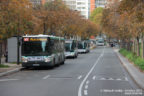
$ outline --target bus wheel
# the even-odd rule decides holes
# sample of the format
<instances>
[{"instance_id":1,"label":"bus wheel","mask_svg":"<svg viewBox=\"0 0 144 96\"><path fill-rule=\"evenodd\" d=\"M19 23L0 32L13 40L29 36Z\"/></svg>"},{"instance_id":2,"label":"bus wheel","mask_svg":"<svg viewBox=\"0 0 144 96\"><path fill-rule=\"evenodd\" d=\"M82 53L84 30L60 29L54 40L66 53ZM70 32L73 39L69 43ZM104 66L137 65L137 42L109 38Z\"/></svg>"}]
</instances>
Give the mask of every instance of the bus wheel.
<instances>
[{"instance_id":1,"label":"bus wheel","mask_svg":"<svg viewBox=\"0 0 144 96\"><path fill-rule=\"evenodd\" d=\"M75 56L71 57L74 59L77 57Z\"/></svg>"},{"instance_id":2,"label":"bus wheel","mask_svg":"<svg viewBox=\"0 0 144 96\"><path fill-rule=\"evenodd\" d=\"M65 63L65 58L64 56L62 63L60 64L64 65Z\"/></svg>"},{"instance_id":3,"label":"bus wheel","mask_svg":"<svg viewBox=\"0 0 144 96\"><path fill-rule=\"evenodd\" d=\"M64 65L65 64L65 60L60 64Z\"/></svg>"},{"instance_id":4,"label":"bus wheel","mask_svg":"<svg viewBox=\"0 0 144 96\"><path fill-rule=\"evenodd\" d=\"M75 55L74 58L77 58L77 55Z\"/></svg>"},{"instance_id":5,"label":"bus wheel","mask_svg":"<svg viewBox=\"0 0 144 96\"><path fill-rule=\"evenodd\" d=\"M50 66L48 67L51 69L53 69L55 66L55 60L53 60L53 64Z\"/></svg>"},{"instance_id":6,"label":"bus wheel","mask_svg":"<svg viewBox=\"0 0 144 96\"><path fill-rule=\"evenodd\" d=\"M76 56L77 59L78 55L78 53Z\"/></svg>"},{"instance_id":7,"label":"bus wheel","mask_svg":"<svg viewBox=\"0 0 144 96\"><path fill-rule=\"evenodd\" d=\"M25 67L23 68L25 69L29 69L31 67L27 66Z\"/></svg>"}]
</instances>

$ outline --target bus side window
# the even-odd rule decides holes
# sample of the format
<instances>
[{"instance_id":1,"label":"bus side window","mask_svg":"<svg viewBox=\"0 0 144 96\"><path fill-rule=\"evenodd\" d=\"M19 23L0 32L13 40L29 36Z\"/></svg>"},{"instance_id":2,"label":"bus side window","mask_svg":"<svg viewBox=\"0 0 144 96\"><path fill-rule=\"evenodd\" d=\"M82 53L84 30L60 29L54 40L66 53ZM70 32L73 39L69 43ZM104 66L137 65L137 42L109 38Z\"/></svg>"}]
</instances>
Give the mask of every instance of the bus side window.
<instances>
[{"instance_id":1,"label":"bus side window","mask_svg":"<svg viewBox=\"0 0 144 96\"><path fill-rule=\"evenodd\" d=\"M54 40L50 40L50 45L53 46L54 46Z\"/></svg>"},{"instance_id":2,"label":"bus side window","mask_svg":"<svg viewBox=\"0 0 144 96\"><path fill-rule=\"evenodd\" d=\"M72 50L75 49L74 44L73 42L72 44L72 48L71 46Z\"/></svg>"}]
</instances>

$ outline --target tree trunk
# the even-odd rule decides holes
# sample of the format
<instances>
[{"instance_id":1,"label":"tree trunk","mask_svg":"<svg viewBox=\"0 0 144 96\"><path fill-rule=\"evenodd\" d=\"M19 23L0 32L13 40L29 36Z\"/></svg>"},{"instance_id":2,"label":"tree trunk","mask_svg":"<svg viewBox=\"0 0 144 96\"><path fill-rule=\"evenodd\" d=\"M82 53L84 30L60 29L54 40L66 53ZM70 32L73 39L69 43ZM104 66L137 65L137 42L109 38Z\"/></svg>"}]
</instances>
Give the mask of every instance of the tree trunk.
<instances>
[{"instance_id":1,"label":"tree trunk","mask_svg":"<svg viewBox=\"0 0 144 96\"><path fill-rule=\"evenodd\" d=\"M139 37L136 38L137 46L137 56L140 56L140 46L139 41Z\"/></svg>"},{"instance_id":2,"label":"tree trunk","mask_svg":"<svg viewBox=\"0 0 144 96\"><path fill-rule=\"evenodd\" d=\"M130 39L128 39L127 43L126 47L127 45L127 50L130 51L131 51L131 43Z\"/></svg>"},{"instance_id":3,"label":"tree trunk","mask_svg":"<svg viewBox=\"0 0 144 96\"><path fill-rule=\"evenodd\" d=\"M108 39L108 43L110 46L110 41L111 37L109 37Z\"/></svg>"},{"instance_id":4,"label":"tree trunk","mask_svg":"<svg viewBox=\"0 0 144 96\"><path fill-rule=\"evenodd\" d=\"M124 44L124 40L122 40L121 44L122 48L125 48Z\"/></svg>"},{"instance_id":5,"label":"tree trunk","mask_svg":"<svg viewBox=\"0 0 144 96\"><path fill-rule=\"evenodd\" d=\"M132 53L132 49L133 41L132 43L131 39L129 39L129 49Z\"/></svg>"},{"instance_id":6,"label":"tree trunk","mask_svg":"<svg viewBox=\"0 0 144 96\"><path fill-rule=\"evenodd\" d=\"M2 43L0 41L0 63L1 65L1 61L2 53Z\"/></svg>"},{"instance_id":7,"label":"tree trunk","mask_svg":"<svg viewBox=\"0 0 144 96\"><path fill-rule=\"evenodd\" d=\"M144 37L141 38L141 43L142 53L142 57L144 60Z\"/></svg>"},{"instance_id":8,"label":"tree trunk","mask_svg":"<svg viewBox=\"0 0 144 96\"><path fill-rule=\"evenodd\" d=\"M136 38L134 41L134 53L137 54L137 47Z\"/></svg>"},{"instance_id":9,"label":"tree trunk","mask_svg":"<svg viewBox=\"0 0 144 96\"><path fill-rule=\"evenodd\" d=\"M131 44L130 39L127 46L129 51L131 51Z\"/></svg>"},{"instance_id":10,"label":"tree trunk","mask_svg":"<svg viewBox=\"0 0 144 96\"><path fill-rule=\"evenodd\" d=\"M132 46L132 52L135 53L135 39L133 39Z\"/></svg>"},{"instance_id":11,"label":"tree trunk","mask_svg":"<svg viewBox=\"0 0 144 96\"><path fill-rule=\"evenodd\" d=\"M127 49L127 45L124 39L123 42L123 48L126 49Z\"/></svg>"},{"instance_id":12,"label":"tree trunk","mask_svg":"<svg viewBox=\"0 0 144 96\"><path fill-rule=\"evenodd\" d=\"M129 52L129 42L126 42L126 48Z\"/></svg>"}]
</instances>

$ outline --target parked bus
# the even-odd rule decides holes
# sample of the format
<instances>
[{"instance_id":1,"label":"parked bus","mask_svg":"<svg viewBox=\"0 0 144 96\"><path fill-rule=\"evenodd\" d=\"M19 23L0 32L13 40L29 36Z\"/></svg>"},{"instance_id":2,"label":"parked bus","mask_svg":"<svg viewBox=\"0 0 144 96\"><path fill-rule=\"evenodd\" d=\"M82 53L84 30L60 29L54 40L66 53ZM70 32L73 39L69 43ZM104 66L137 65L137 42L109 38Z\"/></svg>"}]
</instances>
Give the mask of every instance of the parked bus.
<instances>
[{"instance_id":1,"label":"parked bus","mask_svg":"<svg viewBox=\"0 0 144 96\"><path fill-rule=\"evenodd\" d=\"M65 40L65 57L70 57L77 58L78 54L77 42L74 40Z\"/></svg>"},{"instance_id":2,"label":"parked bus","mask_svg":"<svg viewBox=\"0 0 144 96\"><path fill-rule=\"evenodd\" d=\"M97 46L104 46L105 44L104 39L103 38L99 38L97 41Z\"/></svg>"},{"instance_id":3,"label":"parked bus","mask_svg":"<svg viewBox=\"0 0 144 96\"><path fill-rule=\"evenodd\" d=\"M42 66L48 66L53 67L58 64L64 64L65 60L64 51L64 38L60 37L45 35L30 35L28 36L23 36L22 39L22 66L25 67Z\"/></svg>"},{"instance_id":4,"label":"parked bus","mask_svg":"<svg viewBox=\"0 0 144 96\"><path fill-rule=\"evenodd\" d=\"M80 41L78 44L78 52L81 53L86 53L90 52L90 46L89 42L85 41Z\"/></svg>"}]
</instances>

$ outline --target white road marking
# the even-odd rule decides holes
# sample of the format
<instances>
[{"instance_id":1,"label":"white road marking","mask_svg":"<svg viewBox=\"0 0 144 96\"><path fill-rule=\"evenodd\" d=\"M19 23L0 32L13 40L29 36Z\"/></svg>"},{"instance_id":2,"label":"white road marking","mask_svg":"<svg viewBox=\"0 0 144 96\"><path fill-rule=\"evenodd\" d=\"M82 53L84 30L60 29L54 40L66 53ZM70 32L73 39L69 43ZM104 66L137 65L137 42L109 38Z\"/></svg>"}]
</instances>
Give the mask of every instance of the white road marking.
<instances>
[{"instance_id":1,"label":"white road marking","mask_svg":"<svg viewBox=\"0 0 144 96\"><path fill-rule=\"evenodd\" d=\"M89 80L85 82L87 83L85 84L89 84Z\"/></svg>"},{"instance_id":2,"label":"white road marking","mask_svg":"<svg viewBox=\"0 0 144 96\"><path fill-rule=\"evenodd\" d=\"M77 79L81 79L82 77L82 75L80 75L80 77L79 75Z\"/></svg>"},{"instance_id":3,"label":"white road marking","mask_svg":"<svg viewBox=\"0 0 144 96\"><path fill-rule=\"evenodd\" d=\"M50 75L46 75L48 76L43 77L43 79L46 79L50 77Z\"/></svg>"},{"instance_id":4,"label":"white road marking","mask_svg":"<svg viewBox=\"0 0 144 96\"><path fill-rule=\"evenodd\" d=\"M20 79L1 79L0 82L5 81L15 81Z\"/></svg>"},{"instance_id":5,"label":"white road marking","mask_svg":"<svg viewBox=\"0 0 144 96\"><path fill-rule=\"evenodd\" d=\"M96 76L92 76L94 77L91 79L95 80L96 78Z\"/></svg>"},{"instance_id":6,"label":"white road marking","mask_svg":"<svg viewBox=\"0 0 144 96\"><path fill-rule=\"evenodd\" d=\"M100 80L107 80L105 78L101 78Z\"/></svg>"},{"instance_id":7,"label":"white road marking","mask_svg":"<svg viewBox=\"0 0 144 96\"><path fill-rule=\"evenodd\" d=\"M87 74L81 83L79 87L78 94L78 96L82 96L82 88L84 84L88 78L90 74L91 74L95 67L98 63L101 57L104 55L105 47L104 47L103 51L100 56L99 56L97 60L93 66Z\"/></svg>"},{"instance_id":8,"label":"white road marking","mask_svg":"<svg viewBox=\"0 0 144 96\"><path fill-rule=\"evenodd\" d=\"M85 89L88 89L88 85L85 85Z\"/></svg>"},{"instance_id":9,"label":"white road marking","mask_svg":"<svg viewBox=\"0 0 144 96\"><path fill-rule=\"evenodd\" d=\"M113 78L109 78L108 80L115 80Z\"/></svg>"},{"instance_id":10,"label":"white road marking","mask_svg":"<svg viewBox=\"0 0 144 96\"><path fill-rule=\"evenodd\" d=\"M128 79L129 78L125 77L125 81L128 81Z\"/></svg>"},{"instance_id":11,"label":"white road marking","mask_svg":"<svg viewBox=\"0 0 144 96\"><path fill-rule=\"evenodd\" d=\"M119 78L115 80L121 81L121 79Z\"/></svg>"},{"instance_id":12,"label":"white road marking","mask_svg":"<svg viewBox=\"0 0 144 96\"><path fill-rule=\"evenodd\" d=\"M88 94L87 90L84 90L84 95L88 95Z\"/></svg>"}]
</instances>

